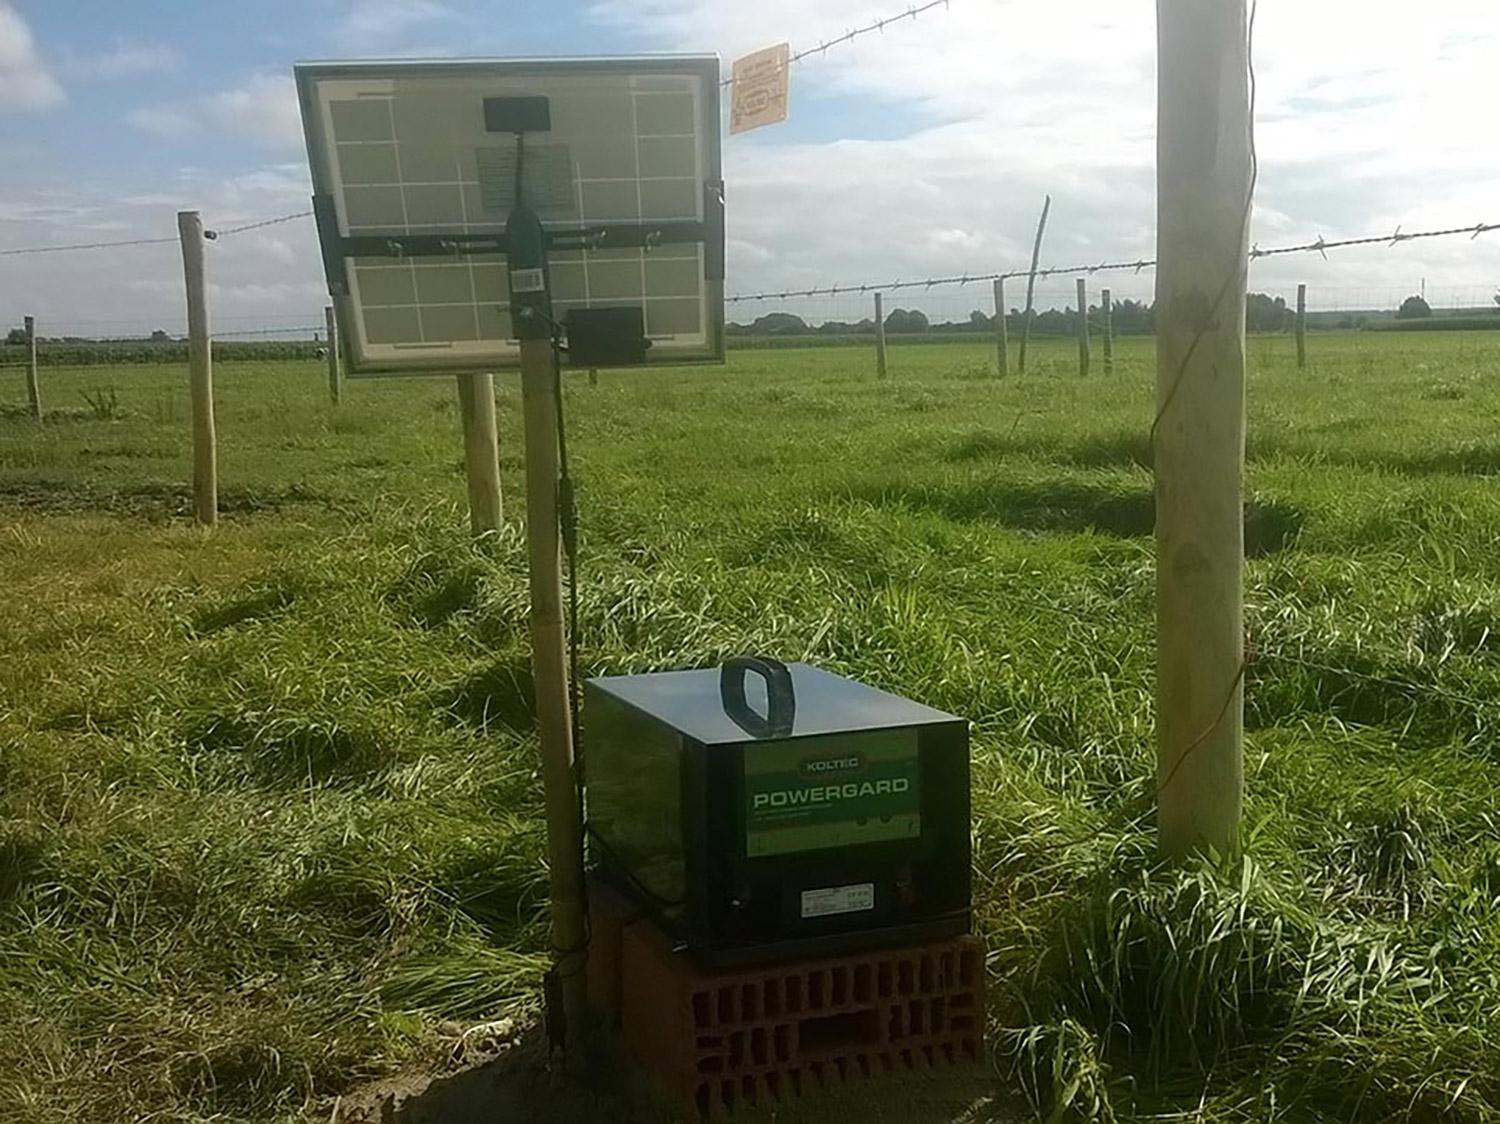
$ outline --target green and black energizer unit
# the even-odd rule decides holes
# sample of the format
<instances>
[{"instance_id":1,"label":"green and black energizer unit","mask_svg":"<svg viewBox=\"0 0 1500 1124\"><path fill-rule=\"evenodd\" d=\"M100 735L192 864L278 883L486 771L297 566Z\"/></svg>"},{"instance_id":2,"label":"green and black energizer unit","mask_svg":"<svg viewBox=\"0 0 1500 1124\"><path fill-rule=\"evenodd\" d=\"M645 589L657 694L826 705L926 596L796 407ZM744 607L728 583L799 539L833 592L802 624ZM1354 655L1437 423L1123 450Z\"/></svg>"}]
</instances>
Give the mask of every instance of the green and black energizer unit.
<instances>
[{"instance_id":1,"label":"green and black energizer unit","mask_svg":"<svg viewBox=\"0 0 1500 1124\"><path fill-rule=\"evenodd\" d=\"M585 688L589 846L598 876L633 900L672 937L710 965L810 955L941 938L969 929L970 884L968 724L965 720L809 666L758 658L737 658L716 669L590 679Z\"/></svg>"}]
</instances>

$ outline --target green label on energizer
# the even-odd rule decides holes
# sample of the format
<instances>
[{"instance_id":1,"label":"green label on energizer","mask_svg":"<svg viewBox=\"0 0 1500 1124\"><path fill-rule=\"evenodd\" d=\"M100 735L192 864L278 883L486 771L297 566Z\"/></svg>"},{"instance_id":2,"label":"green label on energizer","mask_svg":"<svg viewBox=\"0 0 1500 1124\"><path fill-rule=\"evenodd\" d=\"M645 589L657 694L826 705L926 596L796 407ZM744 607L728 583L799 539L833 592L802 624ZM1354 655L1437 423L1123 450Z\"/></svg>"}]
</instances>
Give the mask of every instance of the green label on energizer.
<instances>
[{"instance_id":1,"label":"green label on energizer","mask_svg":"<svg viewBox=\"0 0 1500 1124\"><path fill-rule=\"evenodd\" d=\"M750 858L827 848L914 838L920 835L920 775L917 730L903 730L802 739L791 742L753 743L744 747L746 854Z\"/></svg>"}]
</instances>

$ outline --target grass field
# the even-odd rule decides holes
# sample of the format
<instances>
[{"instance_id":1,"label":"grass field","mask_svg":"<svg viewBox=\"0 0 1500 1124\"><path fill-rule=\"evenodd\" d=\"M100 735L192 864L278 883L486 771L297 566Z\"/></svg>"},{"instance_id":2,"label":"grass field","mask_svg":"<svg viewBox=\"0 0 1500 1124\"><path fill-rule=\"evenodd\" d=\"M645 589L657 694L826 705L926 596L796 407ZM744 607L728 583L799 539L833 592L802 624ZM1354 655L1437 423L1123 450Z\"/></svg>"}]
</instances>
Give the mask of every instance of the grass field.
<instances>
[{"instance_id":1,"label":"grass field","mask_svg":"<svg viewBox=\"0 0 1500 1124\"><path fill-rule=\"evenodd\" d=\"M1150 340L1122 341L1116 377L1078 380L1068 341L1041 341L1030 374L997 381L982 341L893 349L885 382L865 349L735 352L724 369L611 373L567 388L583 537L582 658L588 673L704 665L745 650L809 660L972 718L977 916L989 945L996 1088L1061 1120L1492 1120L1500 1117L1500 335L1315 336L1311 370L1296 372L1289 339L1251 341L1247 598L1254 658L1247 689L1247 858L1229 868L1158 869L1151 826L1153 627ZM11 370L0 395L0 1119L32 1122L326 1120L330 1098L372 1077L440 1056L468 1026L534 1010L545 943L543 837L531 715L515 376L498 380L509 528L479 545L469 542L452 380L356 382L334 410L316 361L218 365L223 525L206 534L186 522L186 372L137 366L45 370L46 423L22 417L23 385Z\"/></svg>"}]
</instances>

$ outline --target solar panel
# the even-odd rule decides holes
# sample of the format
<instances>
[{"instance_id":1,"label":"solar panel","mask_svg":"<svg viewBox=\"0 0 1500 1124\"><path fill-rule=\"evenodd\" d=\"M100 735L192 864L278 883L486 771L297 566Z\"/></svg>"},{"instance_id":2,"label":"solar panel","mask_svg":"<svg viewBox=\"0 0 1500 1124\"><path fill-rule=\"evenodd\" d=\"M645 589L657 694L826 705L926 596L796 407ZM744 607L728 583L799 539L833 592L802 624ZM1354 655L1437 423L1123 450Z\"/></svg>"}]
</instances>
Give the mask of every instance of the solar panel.
<instances>
[{"instance_id":1,"label":"solar panel","mask_svg":"<svg viewBox=\"0 0 1500 1124\"><path fill-rule=\"evenodd\" d=\"M642 316L651 362L699 362L723 357L723 231L718 60L708 55L639 58L299 64L296 71L325 266L352 374L444 372L514 366L519 351L511 321L504 232L516 200L519 153L522 198L548 230L552 315L561 324L573 309L632 308ZM530 129L522 139L491 127Z\"/></svg>"}]
</instances>

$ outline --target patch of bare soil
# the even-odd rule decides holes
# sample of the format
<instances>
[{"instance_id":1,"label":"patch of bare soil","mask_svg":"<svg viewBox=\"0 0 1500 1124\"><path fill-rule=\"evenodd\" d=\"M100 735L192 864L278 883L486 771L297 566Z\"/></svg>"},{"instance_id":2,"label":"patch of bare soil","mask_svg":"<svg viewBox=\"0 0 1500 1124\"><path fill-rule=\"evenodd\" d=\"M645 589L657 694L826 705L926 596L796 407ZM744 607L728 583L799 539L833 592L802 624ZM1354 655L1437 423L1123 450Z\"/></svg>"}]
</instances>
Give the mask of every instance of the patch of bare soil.
<instances>
[{"instance_id":1,"label":"patch of bare soil","mask_svg":"<svg viewBox=\"0 0 1500 1124\"><path fill-rule=\"evenodd\" d=\"M11 507L42 515L116 515L153 521L190 518L193 513L193 497L190 487L173 484L145 484L112 489L101 489L75 484L41 481L14 481L0 483L0 507ZM277 512L291 505L322 501L323 497L294 485L281 491L257 491L246 489L221 489L218 496L220 513L225 516L250 515Z\"/></svg>"}]
</instances>

